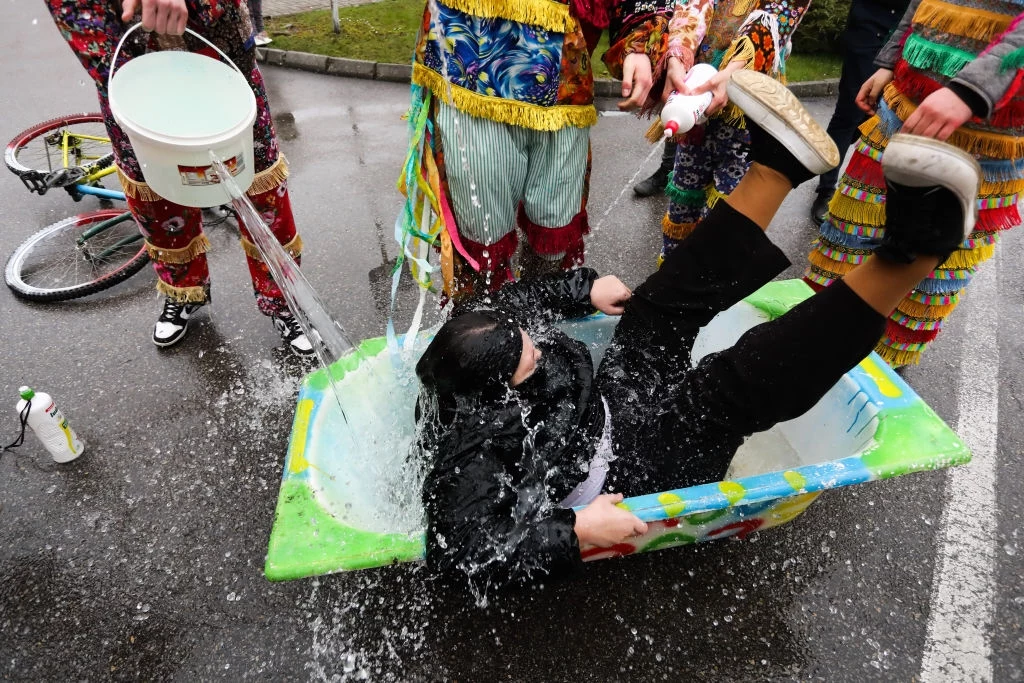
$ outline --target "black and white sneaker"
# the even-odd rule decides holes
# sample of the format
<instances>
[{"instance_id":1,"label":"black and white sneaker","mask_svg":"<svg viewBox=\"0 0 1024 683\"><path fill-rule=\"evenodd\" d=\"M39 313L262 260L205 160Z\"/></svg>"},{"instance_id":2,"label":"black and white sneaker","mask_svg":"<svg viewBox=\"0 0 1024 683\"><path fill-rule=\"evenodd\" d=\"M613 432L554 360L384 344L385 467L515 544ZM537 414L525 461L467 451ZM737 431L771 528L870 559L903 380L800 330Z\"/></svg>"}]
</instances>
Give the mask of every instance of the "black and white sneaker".
<instances>
[{"instance_id":1,"label":"black and white sneaker","mask_svg":"<svg viewBox=\"0 0 1024 683\"><path fill-rule=\"evenodd\" d=\"M313 346L296 318L289 312L282 312L272 316L272 322L291 351L298 356L308 357L314 354Z\"/></svg>"},{"instance_id":2,"label":"black and white sneaker","mask_svg":"<svg viewBox=\"0 0 1024 683\"><path fill-rule=\"evenodd\" d=\"M951 145L931 138L906 134L897 134L892 137L884 151L881 164L887 185L885 234L875 254L892 261L910 263L920 254L938 256L945 260L972 232L978 215L977 200L981 179L981 169L974 157Z\"/></svg>"},{"instance_id":3,"label":"black and white sneaker","mask_svg":"<svg viewBox=\"0 0 1024 683\"><path fill-rule=\"evenodd\" d=\"M743 111L750 131L752 160L778 171L787 177L794 187L839 165L841 158L835 143L802 105L797 97L780 82L764 74L748 70L739 70L732 75L727 86L728 98Z\"/></svg>"},{"instance_id":4,"label":"black and white sneaker","mask_svg":"<svg viewBox=\"0 0 1024 683\"><path fill-rule=\"evenodd\" d=\"M163 310L154 327L153 336L153 343L159 347L170 347L183 339L187 331L189 323L197 310L203 306L206 302L191 303L179 302L167 297L164 303Z\"/></svg>"}]
</instances>

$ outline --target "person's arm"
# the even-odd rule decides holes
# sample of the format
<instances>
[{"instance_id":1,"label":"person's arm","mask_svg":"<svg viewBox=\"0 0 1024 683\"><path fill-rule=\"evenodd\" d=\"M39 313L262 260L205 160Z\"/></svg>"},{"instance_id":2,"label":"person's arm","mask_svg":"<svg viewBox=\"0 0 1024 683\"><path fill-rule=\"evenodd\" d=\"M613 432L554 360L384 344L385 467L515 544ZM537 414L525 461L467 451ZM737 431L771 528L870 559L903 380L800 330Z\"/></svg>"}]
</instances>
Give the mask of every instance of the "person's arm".
<instances>
[{"instance_id":1,"label":"person's arm","mask_svg":"<svg viewBox=\"0 0 1024 683\"><path fill-rule=\"evenodd\" d=\"M664 103L673 91L683 91L687 74L694 64L696 56L696 51L705 38L714 13L714 0L677 0L676 6L669 24L669 37L664 69L666 76L661 98Z\"/></svg>"},{"instance_id":2,"label":"person's arm","mask_svg":"<svg viewBox=\"0 0 1024 683\"><path fill-rule=\"evenodd\" d=\"M556 501L549 501L542 481L532 482L525 491L512 488L502 457L515 461L522 448L521 434L516 433L494 438L457 453L444 454L424 483L424 501L427 513L427 563L435 571L450 575L462 572L476 585L498 587L525 584L551 577L571 575L581 568L579 541L573 529L577 521L574 510L555 507Z\"/></svg>"},{"instance_id":3,"label":"person's arm","mask_svg":"<svg viewBox=\"0 0 1024 683\"><path fill-rule=\"evenodd\" d=\"M514 282L491 294L473 299L460 307L459 311L474 310L494 310L511 318L524 327L540 321L552 321L589 315L596 309L609 315L621 315L625 301L631 296L630 290L615 276L598 277L596 271L587 267Z\"/></svg>"},{"instance_id":4,"label":"person's arm","mask_svg":"<svg viewBox=\"0 0 1024 683\"><path fill-rule=\"evenodd\" d=\"M609 20L609 47L602 58L613 77L622 81L622 94L625 100L619 103L619 109L632 110L652 106L649 97L652 88L660 79L663 74L669 34L669 23L677 0L624 0L615 4Z\"/></svg>"},{"instance_id":5,"label":"person's arm","mask_svg":"<svg viewBox=\"0 0 1024 683\"><path fill-rule=\"evenodd\" d=\"M1024 13L1018 15L1008 30L998 37L975 59L965 65L947 87L969 106L974 116L985 120L1003 106L1021 85L1016 81L1024 63Z\"/></svg>"},{"instance_id":6,"label":"person's arm","mask_svg":"<svg viewBox=\"0 0 1024 683\"><path fill-rule=\"evenodd\" d=\"M948 85L928 95L904 123L902 132L930 137L943 141L947 140L955 130L974 117L988 119L1008 102L1021 86L1020 73L1024 63L1024 14L1020 14L1009 29L991 42L981 54L961 69Z\"/></svg>"},{"instance_id":7,"label":"person's arm","mask_svg":"<svg viewBox=\"0 0 1024 683\"><path fill-rule=\"evenodd\" d=\"M183 35L189 13L185 0L122 0L122 20L126 23L132 21L137 13L141 13L141 22L145 31L154 31L159 34L176 35Z\"/></svg>"},{"instance_id":8,"label":"person's arm","mask_svg":"<svg viewBox=\"0 0 1024 683\"><path fill-rule=\"evenodd\" d=\"M912 24L912 20L921 0L912 0L904 13L903 17L890 36L886 43L877 54L873 64L880 69L894 70L895 65L901 53L905 35L909 30Z\"/></svg>"},{"instance_id":9,"label":"person's arm","mask_svg":"<svg viewBox=\"0 0 1024 683\"><path fill-rule=\"evenodd\" d=\"M706 111L707 116L720 111L728 102L727 85L733 71L746 68L769 74L781 73L785 58L790 48L790 40L810 4L810 0L797 0L787 3L781 3L777 0L758 0L757 6L752 10L738 30L738 34L722 57L723 66L718 73L701 86L683 91L689 94L713 93L713 99Z\"/></svg>"},{"instance_id":10,"label":"person's arm","mask_svg":"<svg viewBox=\"0 0 1024 683\"><path fill-rule=\"evenodd\" d=\"M632 513L617 506L623 498L621 494L603 494L579 511L559 507L547 497L543 481L530 482L523 490L512 489L500 453L518 453L522 446L520 433L486 440L476 448L443 459L424 483L424 500L427 513L427 564L435 571L449 575L463 572L475 585L492 587L519 586L546 579L568 576L578 572L582 565L580 545L609 547L627 539L647 532L647 525Z\"/></svg>"}]
</instances>

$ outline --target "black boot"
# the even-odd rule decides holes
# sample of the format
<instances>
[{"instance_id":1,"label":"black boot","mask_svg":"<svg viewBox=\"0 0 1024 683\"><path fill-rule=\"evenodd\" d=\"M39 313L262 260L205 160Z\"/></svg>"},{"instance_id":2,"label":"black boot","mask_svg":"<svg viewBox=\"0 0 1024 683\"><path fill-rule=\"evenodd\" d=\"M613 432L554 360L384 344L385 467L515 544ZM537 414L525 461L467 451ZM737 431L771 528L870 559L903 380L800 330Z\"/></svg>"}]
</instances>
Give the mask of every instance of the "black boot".
<instances>
[{"instance_id":1,"label":"black boot","mask_svg":"<svg viewBox=\"0 0 1024 683\"><path fill-rule=\"evenodd\" d=\"M665 189L667 185L669 176L673 168L677 146L675 142L668 140L665 143L661 164L654 174L634 186L634 190L635 194L641 197L649 197L662 193Z\"/></svg>"},{"instance_id":2,"label":"black boot","mask_svg":"<svg viewBox=\"0 0 1024 683\"><path fill-rule=\"evenodd\" d=\"M828 212L829 204L835 192L835 188L831 187L819 187L816 191L816 196L812 204L810 211L810 216L812 221L817 227L823 223Z\"/></svg>"}]
</instances>

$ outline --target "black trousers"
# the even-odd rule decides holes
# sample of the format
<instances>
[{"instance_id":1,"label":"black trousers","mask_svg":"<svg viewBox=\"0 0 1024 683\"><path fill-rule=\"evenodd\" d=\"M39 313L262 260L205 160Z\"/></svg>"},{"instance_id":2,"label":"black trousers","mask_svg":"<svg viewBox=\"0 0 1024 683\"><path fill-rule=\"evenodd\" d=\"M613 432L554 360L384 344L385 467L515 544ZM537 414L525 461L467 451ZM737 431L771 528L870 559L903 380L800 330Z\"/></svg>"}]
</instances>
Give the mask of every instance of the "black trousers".
<instances>
[{"instance_id":1,"label":"black trousers","mask_svg":"<svg viewBox=\"0 0 1024 683\"><path fill-rule=\"evenodd\" d=\"M605 490L635 495L721 480L744 437L805 413L848 371L868 355L884 331L885 320L841 281L800 303L783 316L750 329L732 347L706 357L694 368L689 355L699 330L715 316L766 284L789 265L788 259L753 222L721 200L700 225L633 294L597 373L597 389L611 405L615 460L611 463Z\"/></svg>"}]
</instances>

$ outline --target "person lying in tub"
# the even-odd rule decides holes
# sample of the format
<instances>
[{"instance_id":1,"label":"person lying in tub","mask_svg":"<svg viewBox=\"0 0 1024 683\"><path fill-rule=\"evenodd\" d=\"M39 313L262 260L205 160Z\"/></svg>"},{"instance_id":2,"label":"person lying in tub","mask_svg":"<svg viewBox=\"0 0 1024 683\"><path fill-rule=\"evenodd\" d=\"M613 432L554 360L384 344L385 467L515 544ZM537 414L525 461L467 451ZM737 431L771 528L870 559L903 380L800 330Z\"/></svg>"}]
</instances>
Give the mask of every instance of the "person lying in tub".
<instances>
[{"instance_id":1,"label":"person lying in tub","mask_svg":"<svg viewBox=\"0 0 1024 683\"><path fill-rule=\"evenodd\" d=\"M728 84L730 99L744 110L751 130L753 164L734 192L632 293L617 279L583 269L518 283L462 307L438 332L415 367L423 388L418 403L419 445L428 468L422 494L427 516L427 563L441 573L464 572L477 587L523 584L573 572L581 567L581 546L607 547L647 531L645 522L615 504L625 497L721 480L743 438L803 413L873 349L890 313L909 289L951 253L973 228L980 170L975 160L952 146L916 136L897 135L889 144L883 162L888 188L886 238L874 254L843 279L806 300L781 317L750 329L731 347L690 364L690 350L701 326L781 273L790 261L763 233L790 189L840 163L837 147L784 86L756 72L739 71ZM552 323L596 310L622 315L596 374L587 346L560 332Z\"/></svg>"}]
</instances>

